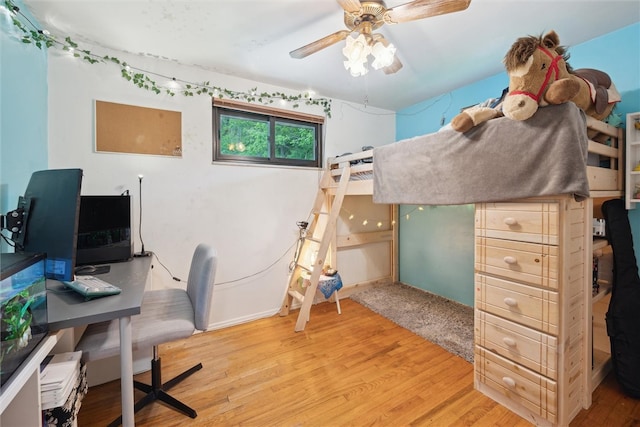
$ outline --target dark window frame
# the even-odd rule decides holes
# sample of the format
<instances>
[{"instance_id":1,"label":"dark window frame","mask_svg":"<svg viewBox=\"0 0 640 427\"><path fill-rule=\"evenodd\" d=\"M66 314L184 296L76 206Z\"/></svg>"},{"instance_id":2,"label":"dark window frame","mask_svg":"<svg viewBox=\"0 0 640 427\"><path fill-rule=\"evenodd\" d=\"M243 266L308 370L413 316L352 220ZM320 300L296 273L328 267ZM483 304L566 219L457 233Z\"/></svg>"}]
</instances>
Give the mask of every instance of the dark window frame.
<instances>
[{"instance_id":1,"label":"dark window frame","mask_svg":"<svg viewBox=\"0 0 640 427\"><path fill-rule=\"evenodd\" d=\"M258 105L241 103L237 101L214 99L213 106L213 163L222 162L280 166L308 167L321 168L323 151L323 130L324 118L303 113L299 113ZM257 120L269 123L270 132L269 139L269 158L241 156L225 154L221 153L220 128L220 115L232 116L240 119ZM293 159L280 158L276 157L275 142L275 131L276 123L299 125L313 128L315 132L315 145L314 149L315 159L311 160Z\"/></svg>"}]
</instances>

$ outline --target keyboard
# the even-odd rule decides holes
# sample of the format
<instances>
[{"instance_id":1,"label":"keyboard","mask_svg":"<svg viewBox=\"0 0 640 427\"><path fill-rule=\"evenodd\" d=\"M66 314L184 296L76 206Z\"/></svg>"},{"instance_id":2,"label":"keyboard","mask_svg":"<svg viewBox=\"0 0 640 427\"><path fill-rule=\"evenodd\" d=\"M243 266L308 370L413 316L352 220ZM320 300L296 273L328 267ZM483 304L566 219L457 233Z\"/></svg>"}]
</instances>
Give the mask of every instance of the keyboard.
<instances>
[{"instance_id":1,"label":"keyboard","mask_svg":"<svg viewBox=\"0 0 640 427\"><path fill-rule=\"evenodd\" d=\"M77 275L74 281L67 281L63 282L65 286L80 294L86 298L87 300L95 298L119 294L122 290L118 287L93 276L87 275Z\"/></svg>"}]
</instances>

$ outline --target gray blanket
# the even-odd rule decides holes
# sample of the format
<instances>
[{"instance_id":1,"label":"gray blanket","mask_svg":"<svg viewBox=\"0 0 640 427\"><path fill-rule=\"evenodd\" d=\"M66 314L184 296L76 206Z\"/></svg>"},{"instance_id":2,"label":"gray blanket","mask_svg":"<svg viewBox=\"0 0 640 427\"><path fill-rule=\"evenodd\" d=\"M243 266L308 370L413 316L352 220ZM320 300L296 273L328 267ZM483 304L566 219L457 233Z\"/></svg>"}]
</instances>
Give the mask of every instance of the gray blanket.
<instances>
[{"instance_id":1,"label":"gray blanket","mask_svg":"<svg viewBox=\"0 0 640 427\"><path fill-rule=\"evenodd\" d=\"M516 121L506 118L495 119L480 125L464 134L448 130L404 140L374 149L374 182L373 199L375 203L396 204L449 205L510 200L536 196L572 194L578 201L590 196L586 168L588 140L584 113L572 103L565 104L540 108L531 118L525 121Z\"/></svg>"}]
</instances>

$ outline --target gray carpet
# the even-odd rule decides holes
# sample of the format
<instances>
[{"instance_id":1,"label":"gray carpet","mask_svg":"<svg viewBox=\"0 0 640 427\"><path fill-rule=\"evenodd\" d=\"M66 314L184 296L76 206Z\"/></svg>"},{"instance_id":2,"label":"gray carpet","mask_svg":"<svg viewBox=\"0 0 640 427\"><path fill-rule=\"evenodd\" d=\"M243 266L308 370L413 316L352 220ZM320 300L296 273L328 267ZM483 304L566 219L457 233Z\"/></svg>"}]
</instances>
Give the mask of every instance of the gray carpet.
<instances>
[{"instance_id":1,"label":"gray carpet","mask_svg":"<svg viewBox=\"0 0 640 427\"><path fill-rule=\"evenodd\" d=\"M399 283L380 285L362 290L349 296L355 301L399 325L454 354L463 358L469 362L473 363L473 335L474 331L473 308L425 291Z\"/></svg>"}]
</instances>

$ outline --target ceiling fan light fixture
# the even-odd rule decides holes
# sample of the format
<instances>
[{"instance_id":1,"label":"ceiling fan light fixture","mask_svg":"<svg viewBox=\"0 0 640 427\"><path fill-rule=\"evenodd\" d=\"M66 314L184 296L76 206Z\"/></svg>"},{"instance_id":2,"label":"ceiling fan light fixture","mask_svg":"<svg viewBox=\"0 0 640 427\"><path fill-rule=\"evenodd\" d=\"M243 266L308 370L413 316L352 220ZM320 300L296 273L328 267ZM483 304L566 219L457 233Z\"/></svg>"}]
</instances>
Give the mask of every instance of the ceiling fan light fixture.
<instances>
[{"instance_id":1,"label":"ceiling fan light fixture","mask_svg":"<svg viewBox=\"0 0 640 427\"><path fill-rule=\"evenodd\" d=\"M361 34L357 37L350 36L346 38L346 44L342 51L342 52L349 62L367 62L367 57L371 52L371 47L363 34Z\"/></svg>"},{"instance_id":2,"label":"ceiling fan light fixture","mask_svg":"<svg viewBox=\"0 0 640 427\"><path fill-rule=\"evenodd\" d=\"M385 74L393 74L402 69L403 65L399 58L395 56L396 48L388 43L381 34L374 34L374 31L387 24L397 24L460 11L467 9L472 0L412 0L394 7L387 8L384 0L336 0L344 11L344 22L346 29L335 32L290 52L292 58L300 59L326 48L346 39L346 45L342 51L347 58L343 65L354 75L364 75L367 71L367 57L370 53L375 57L372 66L376 69L382 69ZM372 52L372 45L381 44L376 42L383 43ZM357 33L361 34L357 38L349 35ZM356 46L353 45L355 40L360 40Z\"/></svg>"},{"instance_id":3,"label":"ceiling fan light fixture","mask_svg":"<svg viewBox=\"0 0 640 427\"><path fill-rule=\"evenodd\" d=\"M378 70L390 66L394 62L396 50L395 46L391 43L386 46L381 42L376 42L372 48L372 54L374 58L372 65L374 69Z\"/></svg>"},{"instance_id":4,"label":"ceiling fan light fixture","mask_svg":"<svg viewBox=\"0 0 640 427\"><path fill-rule=\"evenodd\" d=\"M350 71L351 76L356 77L358 77L366 75L369 71L365 64L367 63L359 63L361 62L356 63L348 61L344 61L344 65L346 70Z\"/></svg>"},{"instance_id":5,"label":"ceiling fan light fixture","mask_svg":"<svg viewBox=\"0 0 640 427\"><path fill-rule=\"evenodd\" d=\"M366 75L368 71L366 65L368 56L371 52L371 47L363 34L361 34L357 37L350 36L346 38L346 44L342 51L347 60L344 63L345 68L350 71L351 75L355 77Z\"/></svg>"}]
</instances>

